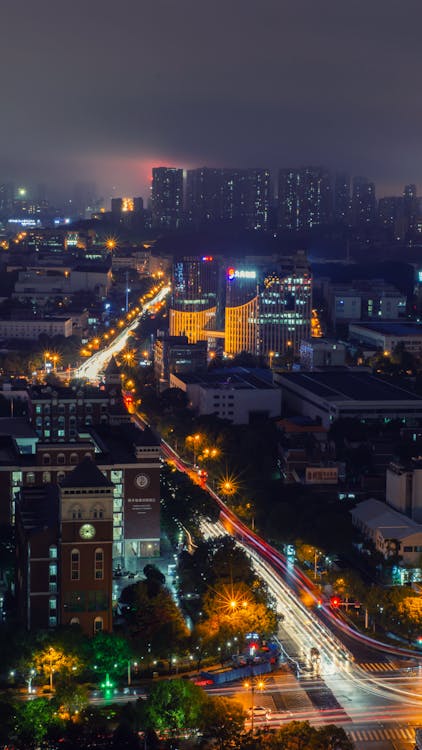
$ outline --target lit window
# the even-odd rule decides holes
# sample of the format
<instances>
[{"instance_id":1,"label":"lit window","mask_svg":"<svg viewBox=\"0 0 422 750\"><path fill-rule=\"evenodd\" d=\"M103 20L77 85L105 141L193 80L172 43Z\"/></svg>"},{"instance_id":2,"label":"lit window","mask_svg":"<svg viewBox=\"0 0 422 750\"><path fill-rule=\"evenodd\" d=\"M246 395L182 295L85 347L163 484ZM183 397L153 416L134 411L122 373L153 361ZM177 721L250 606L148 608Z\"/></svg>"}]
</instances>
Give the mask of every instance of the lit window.
<instances>
[{"instance_id":1,"label":"lit window","mask_svg":"<svg viewBox=\"0 0 422 750\"><path fill-rule=\"evenodd\" d=\"M82 518L81 506L77 505L73 507L71 511L71 515L73 520L78 520Z\"/></svg>"}]
</instances>

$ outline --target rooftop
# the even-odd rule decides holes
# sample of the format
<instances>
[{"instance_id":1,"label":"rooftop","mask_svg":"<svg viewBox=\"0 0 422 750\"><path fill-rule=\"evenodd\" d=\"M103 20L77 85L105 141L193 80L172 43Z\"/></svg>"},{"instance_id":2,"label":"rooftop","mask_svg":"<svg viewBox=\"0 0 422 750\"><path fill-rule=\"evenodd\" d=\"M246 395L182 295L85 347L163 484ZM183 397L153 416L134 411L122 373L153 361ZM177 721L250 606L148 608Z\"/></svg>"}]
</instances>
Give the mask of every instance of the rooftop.
<instances>
[{"instance_id":1,"label":"rooftop","mask_svg":"<svg viewBox=\"0 0 422 750\"><path fill-rule=\"evenodd\" d=\"M413 534L422 533L422 525L393 509L383 502L375 499L369 499L358 504L351 512L352 516L360 521L373 530L379 529L385 538L403 539Z\"/></svg>"},{"instance_id":2,"label":"rooftop","mask_svg":"<svg viewBox=\"0 0 422 750\"><path fill-rule=\"evenodd\" d=\"M361 322L351 324L355 327L361 328L365 330L369 330L383 334L399 336L422 336L422 324L399 322L391 322L387 321L383 322L371 322Z\"/></svg>"},{"instance_id":3,"label":"rooftop","mask_svg":"<svg viewBox=\"0 0 422 750\"><path fill-rule=\"evenodd\" d=\"M207 372L189 373L183 373L177 374L177 378L188 384L196 384L204 388L230 389L237 390L247 389L252 390L267 390L277 388L272 384L272 371L261 368L251 368L235 367L233 368L225 368L212 370Z\"/></svg>"},{"instance_id":4,"label":"rooftop","mask_svg":"<svg viewBox=\"0 0 422 750\"><path fill-rule=\"evenodd\" d=\"M92 460L88 457L86 457L65 477L61 483L61 486L65 488L90 487L96 488L101 487L107 487L112 488L113 484L108 480Z\"/></svg>"},{"instance_id":5,"label":"rooftop","mask_svg":"<svg viewBox=\"0 0 422 750\"><path fill-rule=\"evenodd\" d=\"M367 372L359 372L343 369L343 370L316 372L292 372L279 374L281 387L290 383L311 392L315 395L330 401L374 401L378 402L385 401L422 401L420 397L405 389L373 375Z\"/></svg>"},{"instance_id":6,"label":"rooftop","mask_svg":"<svg viewBox=\"0 0 422 750\"><path fill-rule=\"evenodd\" d=\"M160 440L154 432L149 428L142 430L132 423L127 423L116 426L102 425L96 425L89 430L94 441L103 455L101 460L104 460L104 456L108 456L111 463L119 463L136 461L135 450L138 447L160 447Z\"/></svg>"}]
</instances>

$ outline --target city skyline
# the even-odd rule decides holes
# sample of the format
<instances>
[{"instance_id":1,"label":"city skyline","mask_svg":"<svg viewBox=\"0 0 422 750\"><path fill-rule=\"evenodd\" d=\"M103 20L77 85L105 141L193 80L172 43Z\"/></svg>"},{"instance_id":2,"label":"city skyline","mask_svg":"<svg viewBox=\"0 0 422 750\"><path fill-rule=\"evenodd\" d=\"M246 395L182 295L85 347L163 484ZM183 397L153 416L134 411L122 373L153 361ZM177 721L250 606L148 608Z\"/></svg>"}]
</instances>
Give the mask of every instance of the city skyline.
<instances>
[{"instance_id":1,"label":"city skyline","mask_svg":"<svg viewBox=\"0 0 422 750\"><path fill-rule=\"evenodd\" d=\"M278 168L324 164L328 169L366 175L377 184L377 197L400 194L403 184L414 183L421 189L422 162L418 148L422 112L416 96L420 58L418 34L422 13L419 3L409 0L405 11L392 1L354 2L352 7L326 0L317 6L308 0L293 4L271 0L208 4L182 0L176 5L163 0L152 5L126 0L117 11L111 2L61 3L60 14L53 14L48 0L35 4L3 5L1 29L3 114L0 126L0 181L47 182L57 193L76 180L94 180L105 199L123 194L147 196L152 166L268 168L274 175Z\"/></svg>"}]
</instances>

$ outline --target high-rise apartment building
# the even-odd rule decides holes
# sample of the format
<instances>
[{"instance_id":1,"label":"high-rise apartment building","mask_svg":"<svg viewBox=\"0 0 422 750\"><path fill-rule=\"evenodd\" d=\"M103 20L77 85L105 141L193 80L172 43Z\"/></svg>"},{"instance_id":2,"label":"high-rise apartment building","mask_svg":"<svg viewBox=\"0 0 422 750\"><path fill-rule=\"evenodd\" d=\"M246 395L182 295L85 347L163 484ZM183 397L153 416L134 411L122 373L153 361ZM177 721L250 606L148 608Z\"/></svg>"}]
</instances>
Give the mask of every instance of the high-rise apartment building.
<instances>
[{"instance_id":1,"label":"high-rise apartment building","mask_svg":"<svg viewBox=\"0 0 422 750\"><path fill-rule=\"evenodd\" d=\"M403 214L409 231L413 231L415 230L418 213L418 202L416 185L412 184L405 185L403 195Z\"/></svg>"},{"instance_id":2,"label":"high-rise apartment building","mask_svg":"<svg viewBox=\"0 0 422 750\"><path fill-rule=\"evenodd\" d=\"M187 174L186 191L186 202L187 216L189 221L196 226L200 226L204 224L218 222L221 218L221 169L203 167L198 169L188 170Z\"/></svg>"},{"instance_id":3,"label":"high-rise apartment building","mask_svg":"<svg viewBox=\"0 0 422 750\"><path fill-rule=\"evenodd\" d=\"M335 222L345 225L349 224L350 218L350 175L343 173L337 173L335 177L334 190L334 201L333 210Z\"/></svg>"},{"instance_id":4,"label":"high-rise apartment building","mask_svg":"<svg viewBox=\"0 0 422 750\"><path fill-rule=\"evenodd\" d=\"M231 222L242 228L266 231L268 227L269 212L271 199L270 192L270 172L266 169L228 169L201 168L188 171L187 176L186 204L188 220L197 226L208 223L219 222Z\"/></svg>"},{"instance_id":5,"label":"high-rise apartment building","mask_svg":"<svg viewBox=\"0 0 422 750\"><path fill-rule=\"evenodd\" d=\"M306 167L298 169L283 169L279 170L278 193L278 225L280 229L298 231L306 231L330 222L332 215L332 193L330 177L326 169L322 167Z\"/></svg>"},{"instance_id":6,"label":"high-rise apartment building","mask_svg":"<svg viewBox=\"0 0 422 750\"><path fill-rule=\"evenodd\" d=\"M169 330L170 336L186 336L189 343L195 343L206 338L204 331L214 328L216 323L220 283L219 278L219 264L213 256L193 257L186 256L174 260L172 272L172 296L169 315Z\"/></svg>"},{"instance_id":7,"label":"high-rise apartment building","mask_svg":"<svg viewBox=\"0 0 422 750\"><path fill-rule=\"evenodd\" d=\"M362 227L367 226L373 223L376 217L376 207L375 184L371 182L365 177L355 177L353 180L353 187L351 212L352 216L352 225L356 227Z\"/></svg>"},{"instance_id":8,"label":"high-rise apartment building","mask_svg":"<svg viewBox=\"0 0 422 750\"><path fill-rule=\"evenodd\" d=\"M152 169L152 218L153 226L167 230L173 230L179 227L182 219L183 207L183 169L164 167L157 167Z\"/></svg>"}]
</instances>

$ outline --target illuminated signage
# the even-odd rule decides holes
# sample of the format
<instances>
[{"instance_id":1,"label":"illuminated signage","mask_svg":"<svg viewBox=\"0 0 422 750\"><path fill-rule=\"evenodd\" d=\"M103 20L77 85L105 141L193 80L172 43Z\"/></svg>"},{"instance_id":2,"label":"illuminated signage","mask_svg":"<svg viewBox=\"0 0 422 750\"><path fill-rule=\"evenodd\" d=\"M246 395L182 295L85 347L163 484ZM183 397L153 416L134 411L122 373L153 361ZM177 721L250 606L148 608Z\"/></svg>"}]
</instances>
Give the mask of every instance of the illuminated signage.
<instances>
[{"instance_id":1,"label":"illuminated signage","mask_svg":"<svg viewBox=\"0 0 422 750\"><path fill-rule=\"evenodd\" d=\"M203 256L202 259L203 262L210 262L214 260L213 256Z\"/></svg>"},{"instance_id":2,"label":"illuminated signage","mask_svg":"<svg viewBox=\"0 0 422 750\"><path fill-rule=\"evenodd\" d=\"M256 271L252 270L238 270L231 267L227 269L226 275L229 281L236 279L256 279Z\"/></svg>"},{"instance_id":3,"label":"illuminated signage","mask_svg":"<svg viewBox=\"0 0 422 750\"><path fill-rule=\"evenodd\" d=\"M419 283L422 283L422 271L421 269L418 273L418 279Z\"/></svg>"}]
</instances>

